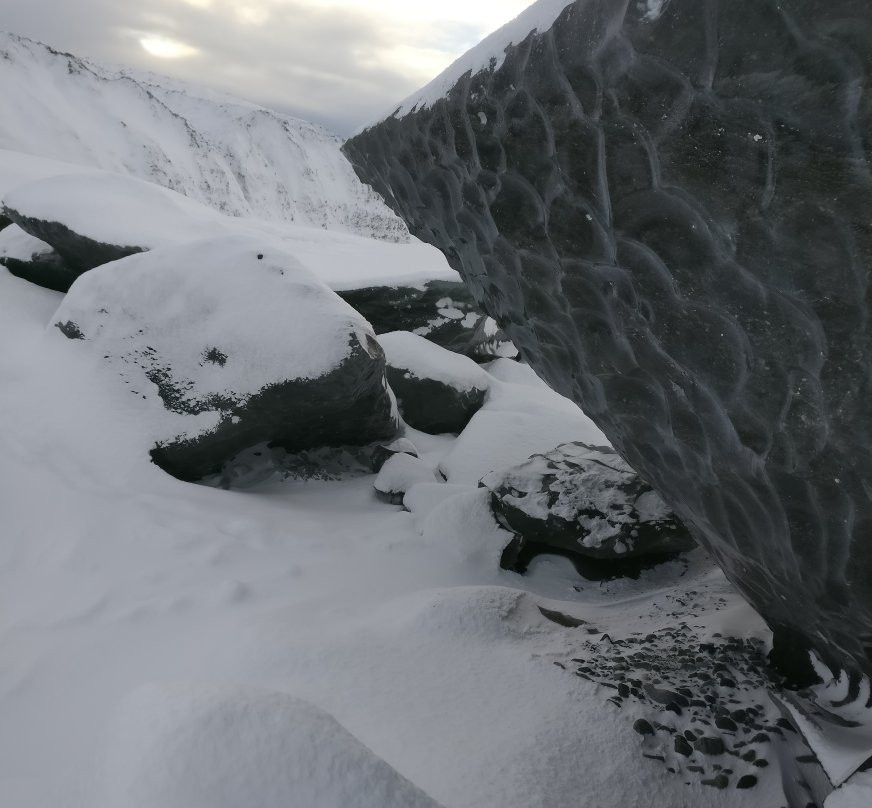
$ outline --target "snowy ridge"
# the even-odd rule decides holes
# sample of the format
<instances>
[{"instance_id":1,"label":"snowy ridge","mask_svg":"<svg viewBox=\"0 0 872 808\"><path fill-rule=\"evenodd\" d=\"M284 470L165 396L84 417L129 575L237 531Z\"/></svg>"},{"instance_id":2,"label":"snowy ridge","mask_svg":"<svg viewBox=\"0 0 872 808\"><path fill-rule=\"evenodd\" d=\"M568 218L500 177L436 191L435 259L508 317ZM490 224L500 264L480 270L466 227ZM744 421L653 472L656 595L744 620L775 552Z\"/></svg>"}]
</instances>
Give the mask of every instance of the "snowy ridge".
<instances>
[{"instance_id":1,"label":"snowy ridge","mask_svg":"<svg viewBox=\"0 0 872 808\"><path fill-rule=\"evenodd\" d=\"M494 32L460 57L431 82L404 100L391 112L383 116L380 120L392 117L400 118L420 108L429 106L447 93L466 72L475 74L493 63L494 70L505 60L505 51L510 45L519 43L535 30L544 31L551 27L562 11L571 4L573 0L538 0L511 21Z\"/></svg>"},{"instance_id":2,"label":"snowy ridge","mask_svg":"<svg viewBox=\"0 0 872 808\"><path fill-rule=\"evenodd\" d=\"M0 95L4 100L4 114L0 126L0 148L134 176L170 188L227 214L347 231L392 241L408 241L406 227L370 188L361 184L339 149L341 140L321 127L242 101L150 74L140 75L126 69L112 70L15 35L0 32Z\"/></svg>"}]
</instances>

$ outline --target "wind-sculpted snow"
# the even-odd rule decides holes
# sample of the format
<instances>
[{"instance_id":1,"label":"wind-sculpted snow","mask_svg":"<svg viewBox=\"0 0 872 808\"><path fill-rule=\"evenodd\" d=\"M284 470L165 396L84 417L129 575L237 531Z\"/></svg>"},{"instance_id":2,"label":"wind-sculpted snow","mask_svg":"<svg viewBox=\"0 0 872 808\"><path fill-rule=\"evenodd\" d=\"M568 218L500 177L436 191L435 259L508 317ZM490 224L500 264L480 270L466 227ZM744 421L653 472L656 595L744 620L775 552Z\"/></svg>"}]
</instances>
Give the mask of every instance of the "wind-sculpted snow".
<instances>
[{"instance_id":1,"label":"wind-sculpted snow","mask_svg":"<svg viewBox=\"0 0 872 808\"><path fill-rule=\"evenodd\" d=\"M138 177L167 187L228 214L348 231L401 243L409 240L406 227L371 190L360 183L339 150L340 139L320 127L237 99L154 75L106 68L15 35L0 32L0 96L3 100L3 115L0 121L0 147Z\"/></svg>"},{"instance_id":2,"label":"wind-sculpted snow","mask_svg":"<svg viewBox=\"0 0 872 808\"><path fill-rule=\"evenodd\" d=\"M872 489L872 379L868 293L872 232L872 177L868 160L872 115L866 84L872 71L872 20L866 3L851 0L668 0L662 3L621 0L582 0L567 4L552 27L509 46L502 63L460 77L442 99L384 121L345 144L356 169L406 220L414 234L440 247L541 377L583 406L633 468L662 493L775 630L774 659L796 678L812 678L805 650L812 645L834 666L872 674Z\"/></svg>"}]
</instances>

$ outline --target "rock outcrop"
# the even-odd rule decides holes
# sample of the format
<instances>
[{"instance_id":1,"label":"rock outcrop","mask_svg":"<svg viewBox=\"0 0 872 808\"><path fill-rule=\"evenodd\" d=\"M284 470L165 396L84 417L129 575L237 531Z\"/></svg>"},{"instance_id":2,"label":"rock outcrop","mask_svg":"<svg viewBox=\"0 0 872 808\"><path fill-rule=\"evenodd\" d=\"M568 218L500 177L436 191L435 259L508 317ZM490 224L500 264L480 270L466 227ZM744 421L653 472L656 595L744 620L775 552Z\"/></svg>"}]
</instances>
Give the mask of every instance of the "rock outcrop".
<instances>
[{"instance_id":1,"label":"rock outcrop","mask_svg":"<svg viewBox=\"0 0 872 808\"><path fill-rule=\"evenodd\" d=\"M867 156L872 145L872 107L866 86L872 73L872 21L866 4L850 0L579 0L567 4L551 27L496 50L490 66L461 76L444 96L367 129L344 146L357 171L404 217L415 235L440 247L479 300L544 379L583 406L626 460L663 495L775 630L773 660L797 682L813 679L806 650L813 647L833 667L872 674L872 391L869 272L872 255L872 174Z\"/></svg>"}]
</instances>

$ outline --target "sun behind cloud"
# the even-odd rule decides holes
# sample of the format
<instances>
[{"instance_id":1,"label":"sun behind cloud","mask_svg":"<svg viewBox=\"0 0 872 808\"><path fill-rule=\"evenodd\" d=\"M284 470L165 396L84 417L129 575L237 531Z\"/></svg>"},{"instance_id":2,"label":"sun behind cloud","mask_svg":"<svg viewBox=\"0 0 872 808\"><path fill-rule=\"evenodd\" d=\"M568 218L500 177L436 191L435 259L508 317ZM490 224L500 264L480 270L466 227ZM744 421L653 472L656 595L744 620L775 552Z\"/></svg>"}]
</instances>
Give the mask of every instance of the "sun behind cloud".
<instances>
[{"instance_id":1,"label":"sun behind cloud","mask_svg":"<svg viewBox=\"0 0 872 808\"><path fill-rule=\"evenodd\" d=\"M191 46L185 43L162 36L149 36L140 37L139 42L143 49L151 55L163 59L177 59L190 57L195 55L199 52L197 48Z\"/></svg>"}]
</instances>

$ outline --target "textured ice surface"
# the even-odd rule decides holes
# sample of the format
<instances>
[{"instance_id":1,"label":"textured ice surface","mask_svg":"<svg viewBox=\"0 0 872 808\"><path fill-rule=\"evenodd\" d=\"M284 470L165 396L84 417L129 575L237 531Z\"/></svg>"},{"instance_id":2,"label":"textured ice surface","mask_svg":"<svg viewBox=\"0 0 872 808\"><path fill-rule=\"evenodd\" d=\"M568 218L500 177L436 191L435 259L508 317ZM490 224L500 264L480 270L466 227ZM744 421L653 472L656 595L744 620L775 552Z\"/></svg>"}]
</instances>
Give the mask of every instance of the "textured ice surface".
<instances>
[{"instance_id":1,"label":"textured ice surface","mask_svg":"<svg viewBox=\"0 0 872 808\"><path fill-rule=\"evenodd\" d=\"M530 364L556 389L580 403L633 468L661 492L776 631L775 660L799 680L813 677L806 649L813 644L837 667L872 673L872 555L868 552L872 510L872 389L869 303L872 190L868 160L870 111L863 88L872 74L872 24L866 4L848 0L672 0L664 4L621 0L578 0L559 11L552 27L514 43L500 65L461 76L430 105L383 121L344 146L361 175L404 217L414 234L440 247Z\"/></svg>"}]
</instances>

